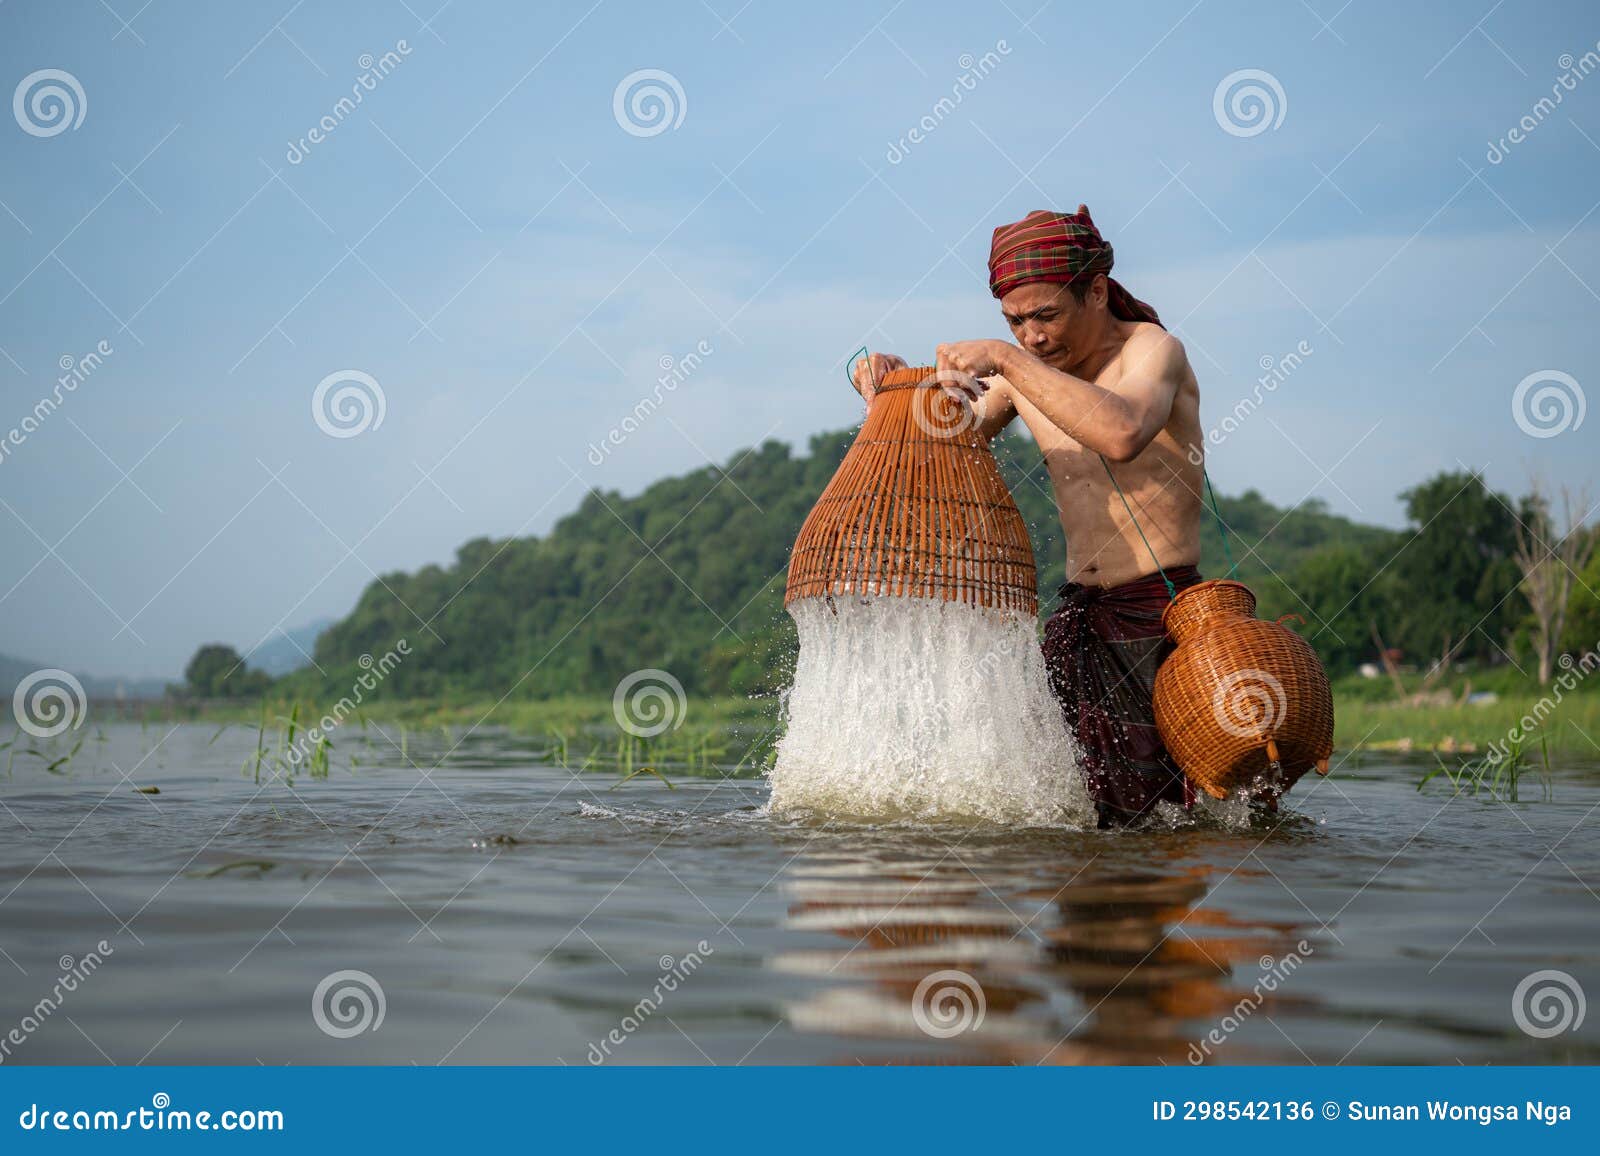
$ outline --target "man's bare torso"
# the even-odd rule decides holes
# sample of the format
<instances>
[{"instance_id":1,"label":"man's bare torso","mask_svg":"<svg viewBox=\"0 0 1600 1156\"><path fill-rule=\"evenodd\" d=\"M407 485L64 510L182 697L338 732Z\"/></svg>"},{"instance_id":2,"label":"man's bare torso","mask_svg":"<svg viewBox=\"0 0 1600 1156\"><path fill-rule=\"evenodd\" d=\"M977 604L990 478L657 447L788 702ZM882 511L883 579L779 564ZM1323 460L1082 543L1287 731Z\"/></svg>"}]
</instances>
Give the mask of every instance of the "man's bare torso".
<instances>
[{"instance_id":1,"label":"man's bare torso","mask_svg":"<svg viewBox=\"0 0 1600 1156\"><path fill-rule=\"evenodd\" d=\"M1199 527L1203 504L1203 461L1191 447L1203 446L1197 380L1185 360L1167 422L1154 439L1133 461L1107 463L1138 522L1136 529L1101 459L1043 417L1024 397L1015 397L1016 408L1042 451L1052 484L1067 545L1067 580L1089 585L1114 586L1162 569L1199 562ZM1138 355L1142 331L1162 332L1157 326L1125 322L1130 332L1122 347L1090 380L1108 391L1116 392L1128 357ZM1138 531L1150 542L1148 550Z\"/></svg>"}]
</instances>

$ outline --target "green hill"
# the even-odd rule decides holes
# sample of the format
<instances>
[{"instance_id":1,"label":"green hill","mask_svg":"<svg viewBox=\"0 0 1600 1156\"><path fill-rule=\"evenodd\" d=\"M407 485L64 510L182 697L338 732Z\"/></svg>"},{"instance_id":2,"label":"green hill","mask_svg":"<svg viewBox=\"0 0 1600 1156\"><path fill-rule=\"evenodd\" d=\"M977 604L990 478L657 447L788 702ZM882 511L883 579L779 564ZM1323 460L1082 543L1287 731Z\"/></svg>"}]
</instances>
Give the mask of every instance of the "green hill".
<instances>
[{"instance_id":1,"label":"green hill","mask_svg":"<svg viewBox=\"0 0 1600 1156\"><path fill-rule=\"evenodd\" d=\"M754 693L782 686L792 665L795 635L781 604L789 550L804 518L855 436L848 430L814 436L804 457L774 440L715 465L657 482L633 497L595 489L546 536L466 542L451 565L384 575L368 587L349 616L327 628L317 641L316 658L329 676L297 671L279 684L286 692L347 689L363 655L380 656L404 637L411 652L385 680L379 694L400 697L540 698L560 694L610 692L622 676L646 666L667 669L691 692ZM1270 575L1298 570L1311 554L1339 548L1361 556L1390 540L1394 533L1336 517L1314 502L1283 512L1254 492L1220 500L1223 517L1236 531L1240 576L1262 592L1263 613L1302 608ZM997 439L995 455L1032 533L1040 566L1041 603L1047 610L1063 577L1064 547L1042 460L1031 439L1012 433ZM1203 569L1218 575L1225 568L1217 527L1209 518L1204 533Z\"/></svg>"}]
</instances>

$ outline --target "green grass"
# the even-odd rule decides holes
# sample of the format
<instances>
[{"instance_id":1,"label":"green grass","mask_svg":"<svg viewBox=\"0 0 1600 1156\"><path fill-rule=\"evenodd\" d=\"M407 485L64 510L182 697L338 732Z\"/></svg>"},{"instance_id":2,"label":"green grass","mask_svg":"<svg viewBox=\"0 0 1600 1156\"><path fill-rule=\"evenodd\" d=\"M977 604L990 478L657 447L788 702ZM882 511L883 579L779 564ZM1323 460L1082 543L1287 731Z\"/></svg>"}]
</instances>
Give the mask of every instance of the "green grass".
<instances>
[{"instance_id":1,"label":"green grass","mask_svg":"<svg viewBox=\"0 0 1600 1156\"><path fill-rule=\"evenodd\" d=\"M1541 688L1532 680L1499 670L1486 674L1454 675L1429 687L1428 698L1400 701L1390 680L1345 679L1335 683L1336 745L1342 749L1357 747L1458 751L1472 748L1482 753L1492 744L1509 745L1520 732L1524 743L1541 744L1550 752L1600 758L1600 687L1578 686L1574 692L1562 693L1558 687ZM1495 702L1474 704L1464 700L1468 692L1491 691L1499 697ZM1411 675L1402 679L1408 694L1421 694L1421 679Z\"/></svg>"},{"instance_id":2,"label":"green grass","mask_svg":"<svg viewBox=\"0 0 1600 1156\"><path fill-rule=\"evenodd\" d=\"M1522 777L1532 771L1540 781L1542 797L1547 801L1553 796L1548 740L1541 734L1537 762L1531 757L1528 743L1518 734L1504 747L1482 755L1447 759L1435 751L1436 766L1421 777L1415 787L1420 793L1431 780L1443 775L1457 794L1469 792L1475 797L1485 793L1493 797L1515 802L1520 801Z\"/></svg>"}]
</instances>

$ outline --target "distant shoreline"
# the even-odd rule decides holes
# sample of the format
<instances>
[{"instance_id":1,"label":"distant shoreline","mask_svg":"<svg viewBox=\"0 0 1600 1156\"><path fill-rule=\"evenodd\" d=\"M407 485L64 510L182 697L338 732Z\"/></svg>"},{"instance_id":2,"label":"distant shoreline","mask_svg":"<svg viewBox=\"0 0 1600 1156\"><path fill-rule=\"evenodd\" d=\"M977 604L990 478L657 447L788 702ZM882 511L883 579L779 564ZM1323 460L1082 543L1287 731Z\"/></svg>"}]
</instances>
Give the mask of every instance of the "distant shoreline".
<instances>
[{"instance_id":1,"label":"distant shoreline","mask_svg":"<svg viewBox=\"0 0 1600 1156\"><path fill-rule=\"evenodd\" d=\"M1466 756L1481 755L1523 728L1530 718L1543 720L1525 731L1527 742L1536 749L1542 741L1549 752L1600 755L1594 736L1600 736L1600 690L1584 690L1557 701L1532 683L1507 687L1503 678L1490 693L1472 698L1469 681L1457 675L1455 683L1399 701L1387 686L1346 679L1335 684L1336 748L1340 751L1379 751ZM428 699L374 700L343 725L344 730L391 723L411 728L494 726L532 735L558 734L608 740L619 735L609 695L589 694L533 701L505 701L454 696ZM258 726L265 710L268 729L291 712L292 700L217 699L200 701L168 697L163 699L90 699L87 725L106 721L182 722ZM697 733L757 728L770 731L779 722L776 696L753 697L689 695L683 723ZM301 726L330 705L300 698Z\"/></svg>"}]
</instances>

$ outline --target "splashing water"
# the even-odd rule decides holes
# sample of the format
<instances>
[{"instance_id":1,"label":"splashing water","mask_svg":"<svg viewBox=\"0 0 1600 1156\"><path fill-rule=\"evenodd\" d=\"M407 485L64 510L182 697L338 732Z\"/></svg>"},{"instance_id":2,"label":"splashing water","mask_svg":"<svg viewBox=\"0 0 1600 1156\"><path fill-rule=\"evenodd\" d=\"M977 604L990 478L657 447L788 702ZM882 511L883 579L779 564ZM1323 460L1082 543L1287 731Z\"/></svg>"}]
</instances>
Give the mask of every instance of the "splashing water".
<instances>
[{"instance_id":1,"label":"splashing water","mask_svg":"<svg viewBox=\"0 0 1600 1156\"><path fill-rule=\"evenodd\" d=\"M1078 767L1078 750L1048 684L1032 618L943 600L837 596L831 601L807 597L790 606L801 642L794 683L787 702L787 727L770 774L772 812L808 811L871 819L974 820L1016 825L1093 827L1095 815Z\"/></svg>"}]
</instances>

